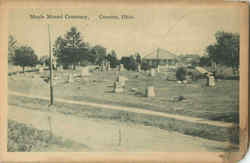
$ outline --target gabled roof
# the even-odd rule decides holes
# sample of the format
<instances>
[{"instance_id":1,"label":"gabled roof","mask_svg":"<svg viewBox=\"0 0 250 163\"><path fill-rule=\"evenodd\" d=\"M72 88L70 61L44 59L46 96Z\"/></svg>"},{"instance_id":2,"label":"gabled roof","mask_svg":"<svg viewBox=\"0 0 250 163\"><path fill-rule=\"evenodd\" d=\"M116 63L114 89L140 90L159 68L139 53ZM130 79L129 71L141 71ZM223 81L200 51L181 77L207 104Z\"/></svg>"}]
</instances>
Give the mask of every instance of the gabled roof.
<instances>
[{"instance_id":1,"label":"gabled roof","mask_svg":"<svg viewBox=\"0 0 250 163\"><path fill-rule=\"evenodd\" d=\"M176 55L172 53L167 50L161 49L159 48L158 50L157 49L153 51L153 52L149 54L142 58L145 59L176 59ZM158 56L157 54L157 50L158 51Z\"/></svg>"}]
</instances>

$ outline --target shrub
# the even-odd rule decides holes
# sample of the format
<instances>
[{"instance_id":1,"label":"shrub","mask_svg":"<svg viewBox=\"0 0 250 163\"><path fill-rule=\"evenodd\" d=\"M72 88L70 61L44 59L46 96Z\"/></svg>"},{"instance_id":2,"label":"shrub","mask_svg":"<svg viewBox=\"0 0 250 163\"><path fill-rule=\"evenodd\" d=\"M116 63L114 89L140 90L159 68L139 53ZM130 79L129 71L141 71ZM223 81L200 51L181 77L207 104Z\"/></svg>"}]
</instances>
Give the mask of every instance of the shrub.
<instances>
[{"instance_id":1,"label":"shrub","mask_svg":"<svg viewBox=\"0 0 250 163\"><path fill-rule=\"evenodd\" d=\"M187 73L187 75L191 76L191 78L194 82L195 81L199 79L205 78L205 75L201 73L194 69L189 69Z\"/></svg>"},{"instance_id":2,"label":"shrub","mask_svg":"<svg viewBox=\"0 0 250 163\"><path fill-rule=\"evenodd\" d=\"M217 69L215 73L215 78L218 79L229 79L233 78L233 71L231 67L221 66L222 65L218 66L217 65Z\"/></svg>"},{"instance_id":3,"label":"shrub","mask_svg":"<svg viewBox=\"0 0 250 163\"><path fill-rule=\"evenodd\" d=\"M80 63L80 66L85 67L91 65L92 65L92 63L86 60L82 60Z\"/></svg>"},{"instance_id":4,"label":"shrub","mask_svg":"<svg viewBox=\"0 0 250 163\"><path fill-rule=\"evenodd\" d=\"M142 62L141 67L142 70L146 70L145 71L150 69L151 68L153 67L149 65L151 64L149 64L146 62Z\"/></svg>"},{"instance_id":5,"label":"shrub","mask_svg":"<svg viewBox=\"0 0 250 163\"><path fill-rule=\"evenodd\" d=\"M137 68L137 64L135 58L132 56L128 57L123 57L121 58L121 62L124 66L124 68L128 70L133 70L134 72Z\"/></svg>"},{"instance_id":6,"label":"shrub","mask_svg":"<svg viewBox=\"0 0 250 163\"><path fill-rule=\"evenodd\" d=\"M176 73L176 79L180 81L182 81L186 79L186 76L187 72L186 68L182 67L178 67L180 68L177 68Z\"/></svg>"},{"instance_id":7,"label":"shrub","mask_svg":"<svg viewBox=\"0 0 250 163\"><path fill-rule=\"evenodd\" d=\"M34 149L45 148L50 144L55 144L60 142L61 140L61 138L53 136L50 135L49 131L45 131L32 128L24 124L15 122L16 121L9 120L8 123L8 143L7 148L8 152L28 152L34 150Z\"/></svg>"}]
</instances>

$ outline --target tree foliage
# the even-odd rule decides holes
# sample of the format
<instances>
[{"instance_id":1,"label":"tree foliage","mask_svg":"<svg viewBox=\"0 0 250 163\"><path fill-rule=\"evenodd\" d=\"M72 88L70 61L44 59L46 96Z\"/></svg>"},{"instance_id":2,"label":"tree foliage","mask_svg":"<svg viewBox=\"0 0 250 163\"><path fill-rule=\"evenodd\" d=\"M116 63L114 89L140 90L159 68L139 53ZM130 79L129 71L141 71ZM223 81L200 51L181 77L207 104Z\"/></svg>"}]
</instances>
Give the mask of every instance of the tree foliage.
<instances>
[{"instance_id":1,"label":"tree foliage","mask_svg":"<svg viewBox=\"0 0 250 163\"><path fill-rule=\"evenodd\" d=\"M24 68L27 66L31 66L29 67L35 66L38 62L38 58L34 51L31 47L27 46L22 46L20 47L15 50L15 54L13 58L13 61L15 65L19 65L19 66L23 67L23 71L24 73Z\"/></svg>"},{"instance_id":2,"label":"tree foliage","mask_svg":"<svg viewBox=\"0 0 250 163\"><path fill-rule=\"evenodd\" d=\"M12 62L13 58L15 54L15 51L17 47L17 41L14 37L13 35L9 35L8 40L8 62Z\"/></svg>"},{"instance_id":3,"label":"tree foliage","mask_svg":"<svg viewBox=\"0 0 250 163\"><path fill-rule=\"evenodd\" d=\"M240 38L239 34L235 33L231 33L222 31L218 31L215 35L216 39L216 43L212 45L209 45L206 50L210 59L214 62L217 63L228 66L231 66L234 70L238 69L239 65L239 44Z\"/></svg>"},{"instance_id":4,"label":"tree foliage","mask_svg":"<svg viewBox=\"0 0 250 163\"><path fill-rule=\"evenodd\" d=\"M142 61L141 57L139 53L136 53L136 62L137 64L141 64L142 62Z\"/></svg>"},{"instance_id":5,"label":"tree foliage","mask_svg":"<svg viewBox=\"0 0 250 163\"><path fill-rule=\"evenodd\" d=\"M86 56L88 51L87 44L83 42L80 32L79 33L75 27L71 27L69 31L67 31L64 37L60 36L56 39L53 50L54 54L57 58L58 62L59 63L67 65L73 65L75 69L75 66L80 63L81 59L83 59L85 54Z\"/></svg>"},{"instance_id":6,"label":"tree foliage","mask_svg":"<svg viewBox=\"0 0 250 163\"><path fill-rule=\"evenodd\" d=\"M176 71L176 79L180 81L182 81L186 79L186 76L187 72L186 68L182 67L179 67Z\"/></svg>"},{"instance_id":7,"label":"tree foliage","mask_svg":"<svg viewBox=\"0 0 250 163\"><path fill-rule=\"evenodd\" d=\"M104 62L107 56L106 57L107 53L106 55L107 52L105 51L107 51L105 47L104 49L104 47L100 45L97 45L95 46L91 49L89 54L88 57L89 61L90 61L95 64L100 64Z\"/></svg>"},{"instance_id":8,"label":"tree foliage","mask_svg":"<svg viewBox=\"0 0 250 163\"><path fill-rule=\"evenodd\" d=\"M56 39L53 50L54 54L57 58L57 62L60 64L67 65L74 65L74 69L77 64L81 64L81 66L83 62L85 66L87 62L88 63L95 64L99 64L103 63L106 59L107 55L106 54L106 48L100 45L95 45L94 47L90 48L88 44L89 43L83 42L83 40L81 34L75 27L72 27L65 35L64 37L60 36Z\"/></svg>"},{"instance_id":9,"label":"tree foliage","mask_svg":"<svg viewBox=\"0 0 250 163\"><path fill-rule=\"evenodd\" d=\"M123 57L121 58L121 62L124 66L124 68L126 68L128 70L136 70L137 68L136 58L132 55L128 57Z\"/></svg>"},{"instance_id":10,"label":"tree foliage","mask_svg":"<svg viewBox=\"0 0 250 163\"><path fill-rule=\"evenodd\" d=\"M107 59L110 63L111 68L115 68L119 63L119 60L117 59L117 55L115 51L113 49L110 54L107 55Z\"/></svg>"}]
</instances>

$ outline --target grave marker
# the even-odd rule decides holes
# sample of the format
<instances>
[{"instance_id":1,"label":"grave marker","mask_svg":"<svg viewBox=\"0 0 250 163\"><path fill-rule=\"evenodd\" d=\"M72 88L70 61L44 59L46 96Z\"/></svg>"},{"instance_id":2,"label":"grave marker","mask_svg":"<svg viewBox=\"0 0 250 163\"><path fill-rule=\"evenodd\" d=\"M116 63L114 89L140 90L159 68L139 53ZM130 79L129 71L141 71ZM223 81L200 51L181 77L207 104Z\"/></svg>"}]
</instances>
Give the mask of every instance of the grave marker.
<instances>
[{"instance_id":1,"label":"grave marker","mask_svg":"<svg viewBox=\"0 0 250 163\"><path fill-rule=\"evenodd\" d=\"M88 67L84 67L86 68L82 68L80 71L80 76L83 77L91 75L89 73Z\"/></svg>"},{"instance_id":2,"label":"grave marker","mask_svg":"<svg viewBox=\"0 0 250 163\"><path fill-rule=\"evenodd\" d=\"M153 76L151 77L155 76L155 69L151 68L149 74L149 76Z\"/></svg>"},{"instance_id":3,"label":"grave marker","mask_svg":"<svg viewBox=\"0 0 250 163\"><path fill-rule=\"evenodd\" d=\"M44 71L43 67L39 67L38 71L39 69L39 72L43 72Z\"/></svg>"},{"instance_id":4,"label":"grave marker","mask_svg":"<svg viewBox=\"0 0 250 163\"><path fill-rule=\"evenodd\" d=\"M155 91L153 86L150 86L146 88L145 95L147 97L155 97Z\"/></svg>"},{"instance_id":5,"label":"grave marker","mask_svg":"<svg viewBox=\"0 0 250 163\"><path fill-rule=\"evenodd\" d=\"M124 91L123 87L124 87L121 82L115 81L113 87L113 92L116 93L120 93Z\"/></svg>"},{"instance_id":6,"label":"grave marker","mask_svg":"<svg viewBox=\"0 0 250 163\"><path fill-rule=\"evenodd\" d=\"M208 73L207 78L207 86L212 87L216 86L215 85L215 79L213 75L209 75Z\"/></svg>"},{"instance_id":7,"label":"grave marker","mask_svg":"<svg viewBox=\"0 0 250 163\"><path fill-rule=\"evenodd\" d=\"M117 80L115 81L119 82L122 87L126 86L125 85L125 83L128 79L125 77L118 75Z\"/></svg>"},{"instance_id":8,"label":"grave marker","mask_svg":"<svg viewBox=\"0 0 250 163\"><path fill-rule=\"evenodd\" d=\"M137 72L141 72L141 65L139 63L137 66Z\"/></svg>"},{"instance_id":9,"label":"grave marker","mask_svg":"<svg viewBox=\"0 0 250 163\"><path fill-rule=\"evenodd\" d=\"M68 83L72 83L74 81L73 76L74 75L70 74L68 76Z\"/></svg>"},{"instance_id":10,"label":"grave marker","mask_svg":"<svg viewBox=\"0 0 250 163\"><path fill-rule=\"evenodd\" d=\"M157 66L156 71L158 74L160 72L160 68L161 67Z\"/></svg>"},{"instance_id":11,"label":"grave marker","mask_svg":"<svg viewBox=\"0 0 250 163\"><path fill-rule=\"evenodd\" d=\"M119 71L124 71L124 66L125 65L121 64L119 66Z\"/></svg>"}]
</instances>

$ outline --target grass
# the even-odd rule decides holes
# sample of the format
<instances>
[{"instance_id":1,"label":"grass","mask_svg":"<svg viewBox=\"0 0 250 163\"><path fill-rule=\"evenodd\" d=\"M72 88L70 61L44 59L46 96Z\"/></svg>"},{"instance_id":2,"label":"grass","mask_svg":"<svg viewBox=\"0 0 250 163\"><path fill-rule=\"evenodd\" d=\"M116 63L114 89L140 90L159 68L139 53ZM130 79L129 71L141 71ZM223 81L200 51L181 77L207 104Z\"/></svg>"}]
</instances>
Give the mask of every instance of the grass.
<instances>
[{"instance_id":1,"label":"grass","mask_svg":"<svg viewBox=\"0 0 250 163\"><path fill-rule=\"evenodd\" d=\"M56 111L66 115L72 115L80 117L95 119L111 120L118 121L125 123L129 123L130 125L137 124L142 124L146 126L150 126L157 127L162 129L172 131L176 131L188 135L196 136L201 137L208 139L222 141L227 141L232 142L236 144L238 143L238 132L233 132L235 128L228 128L212 126L204 124L200 124L189 122L177 120L170 118L148 115L141 114L123 111L114 110L110 109L110 110L105 109L79 105L75 104L68 104L57 102L52 107L48 107L48 101L44 100L27 98L28 97L19 97L10 95L9 98L10 100L9 104L29 109L44 111L45 112Z\"/></svg>"},{"instance_id":2,"label":"grass","mask_svg":"<svg viewBox=\"0 0 250 163\"><path fill-rule=\"evenodd\" d=\"M159 73L154 77L150 77L145 73L141 73L130 71L121 72L121 76L125 76L129 79L126 84L124 93L116 94L112 92L112 85L116 77L114 71L102 73L103 72L94 72L91 76L83 78L76 77L79 75L79 71L66 70L63 72L54 71L57 78L55 81L54 91L55 97L68 99L72 100L93 102L97 103L118 105L131 107L135 107L162 112L202 118L212 120L231 122L238 123L238 98L239 80L220 80L216 82L216 87L210 88L205 86L205 80L201 79L190 84L179 84L175 81L169 81L165 78L174 78L174 72L165 72ZM49 85L44 81L48 75L48 70L42 73L36 72L32 72L22 75L10 77L8 82L10 90L44 96L49 96ZM146 87L152 85L155 87L156 97L152 98L148 98L144 97ZM67 75L70 73L76 73L75 81L72 83L67 83ZM179 96L183 96L185 100L178 102L172 99Z\"/></svg>"},{"instance_id":3,"label":"grass","mask_svg":"<svg viewBox=\"0 0 250 163\"><path fill-rule=\"evenodd\" d=\"M49 131L40 130L32 128L32 126L28 126L24 124L12 120L8 120L8 138L7 151L10 152L27 152L50 151L50 150L55 148L59 150L81 149L86 148L84 149L88 148L85 145L79 144L73 141L69 140L65 140L61 137L56 136L52 135Z\"/></svg>"},{"instance_id":4,"label":"grass","mask_svg":"<svg viewBox=\"0 0 250 163\"><path fill-rule=\"evenodd\" d=\"M133 107L138 107L143 109L174 114L194 117L198 117L210 120L222 121L236 123L235 127L229 129L221 127L210 126L203 124L197 124L189 122L178 121L174 119L125 112L123 111L109 110L93 107L59 103L55 103L56 110L64 114L68 114L82 117L97 118L108 120L114 120L132 124L137 123L153 126L172 131L177 131L184 134L201 137L214 140L224 141L228 141L238 144L238 130L239 116L238 114L239 80L220 80L216 81L216 86L212 88L205 86L206 81L202 79L195 81L190 84L178 84L175 80L175 72L164 72L158 73L153 77L148 76L145 72L140 72L126 71L120 72L120 75L127 77L129 79L126 84L125 89L123 93L116 94L112 92L112 87L113 83L116 78L115 71L103 72L94 72L88 77L79 78L80 71L64 70L63 72L55 71L55 81L54 92L55 98L62 98L71 100L84 101L105 104ZM29 72L17 76L15 75L9 76L8 81L9 90L26 93L27 94L49 97L49 86L47 82L49 71L42 72ZM48 106L48 101L42 100L36 100L23 97L18 97L9 95L8 104L20 106L29 109L36 109L46 111L51 111ZM144 96L145 88L152 85L155 87L156 97L152 98L148 98ZM75 74L74 83L67 83L68 73ZM186 100L177 101L173 99L182 95Z\"/></svg>"}]
</instances>

